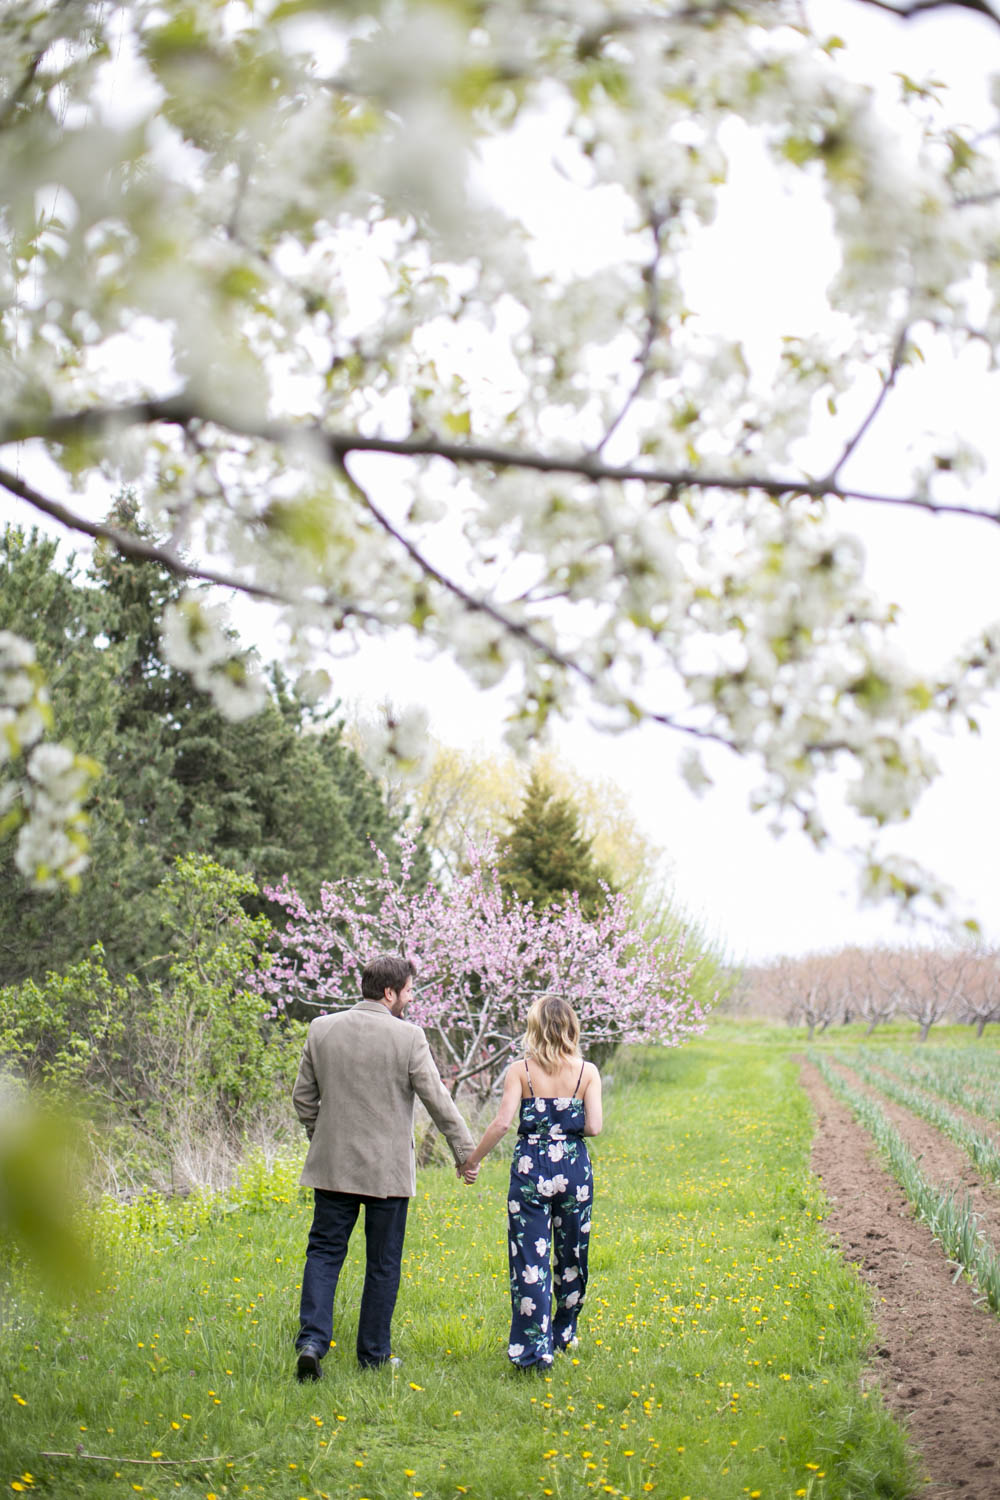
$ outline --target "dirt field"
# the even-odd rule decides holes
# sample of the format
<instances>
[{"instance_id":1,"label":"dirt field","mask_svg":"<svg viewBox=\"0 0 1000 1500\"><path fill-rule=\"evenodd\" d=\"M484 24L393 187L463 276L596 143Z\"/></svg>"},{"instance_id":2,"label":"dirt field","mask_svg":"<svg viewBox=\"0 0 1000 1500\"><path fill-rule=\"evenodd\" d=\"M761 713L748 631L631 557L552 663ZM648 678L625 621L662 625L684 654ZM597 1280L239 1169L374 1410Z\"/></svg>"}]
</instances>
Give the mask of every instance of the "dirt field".
<instances>
[{"instance_id":1,"label":"dirt field","mask_svg":"<svg viewBox=\"0 0 1000 1500\"><path fill-rule=\"evenodd\" d=\"M801 1079L816 1109L818 1122L813 1153L813 1170L821 1177L832 1206L828 1226L846 1259L854 1264L873 1292L880 1340L868 1379L881 1389L895 1416L904 1424L924 1462L929 1482L924 1494L937 1500L1000 1500L1000 1319L974 1301L974 1290L964 1278L954 1281L954 1272L927 1228L915 1220L905 1197L876 1156L871 1140L808 1062L802 1062ZM906 1123L907 1141L917 1151L941 1150L949 1161L954 1149L910 1116ZM993 1191L982 1187L970 1166L961 1175L982 1198L982 1206L1000 1221L1000 1202ZM928 1174L942 1180L935 1164L926 1155L923 1164ZM897 1125L907 1111L895 1111Z\"/></svg>"}]
</instances>

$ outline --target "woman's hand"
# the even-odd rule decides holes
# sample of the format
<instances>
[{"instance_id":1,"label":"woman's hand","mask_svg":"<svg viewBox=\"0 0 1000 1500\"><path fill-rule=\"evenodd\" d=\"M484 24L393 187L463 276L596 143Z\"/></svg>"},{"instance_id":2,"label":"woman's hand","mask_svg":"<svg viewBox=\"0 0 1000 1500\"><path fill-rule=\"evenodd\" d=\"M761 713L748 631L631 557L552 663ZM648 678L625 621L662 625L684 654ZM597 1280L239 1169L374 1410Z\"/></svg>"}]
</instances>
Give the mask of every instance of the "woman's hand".
<instances>
[{"instance_id":1,"label":"woman's hand","mask_svg":"<svg viewBox=\"0 0 1000 1500\"><path fill-rule=\"evenodd\" d=\"M456 1166L456 1172L459 1179L470 1185L474 1183L478 1175L480 1167L480 1162L473 1162L471 1155L465 1162Z\"/></svg>"}]
</instances>

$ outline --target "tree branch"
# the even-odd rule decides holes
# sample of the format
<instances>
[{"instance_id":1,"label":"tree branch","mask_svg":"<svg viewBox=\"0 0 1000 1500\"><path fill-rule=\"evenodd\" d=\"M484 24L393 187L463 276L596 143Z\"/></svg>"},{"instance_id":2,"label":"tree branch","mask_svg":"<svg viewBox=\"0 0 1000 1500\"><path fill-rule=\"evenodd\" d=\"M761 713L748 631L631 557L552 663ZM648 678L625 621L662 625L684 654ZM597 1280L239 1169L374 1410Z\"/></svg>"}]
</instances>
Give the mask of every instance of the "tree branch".
<instances>
[{"instance_id":1,"label":"tree branch","mask_svg":"<svg viewBox=\"0 0 1000 1500\"><path fill-rule=\"evenodd\" d=\"M459 600L470 613L482 613L497 623L504 632L524 641L537 654L541 654L568 672L581 671L579 667L532 631L528 625L512 618L489 600L477 597L438 569L419 550L391 521L349 471L342 459L339 468L354 492L382 529L399 544L422 572Z\"/></svg>"},{"instance_id":2,"label":"tree branch","mask_svg":"<svg viewBox=\"0 0 1000 1500\"><path fill-rule=\"evenodd\" d=\"M270 603L292 605L302 602L300 596L266 588L233 575L187 563L167 547L151 543L134 534L103 522L94 522L67 507L63 503L43 495L10 471L0 467L0 486L69 529L112 544L122 554L137 561L155 563L180 580L208 583ZM345 614L379 623L377 617L327 593L322 600Z\"/></svg>"},{"instance_id":3,"label":"tree branch","mask_svg":"<svg viewBox=\"0 0 1000 1500\"><path fill-rule=\"evenodd\" d=\"M665 217L650 206L649 226L653 233L654 251L650 263L643 268L642 274L647 290L646 330L643 344L636 358L638 372L632 387L619 411L606 430L600 442L593 451L595 456L600 455L633 406L650 374L650 361L659 327L660 315L659 270L663 255Z\"/></svg>"},{"instance_id":4,"label":"tree branch","mask_svg":"<svg viewBox=\"0 0 1000 1500\"><path fill-rule=\"evenodd\" d=\"M0 447L32 439L60 443L72 437L97 437L131 426L162 423L184 427L207 423L236 435L281 446L311 443L324 449L331 461L340 466L349 454L365 452L412 458L443 458L459 466L524 469L539 473L561 474L593 481L634 481L663 488L660 504L676 501L684 490L716 490L740 495L753 490L777 498L825 498L907 506L929 513L956 514L1000 523L1000 514L971 507L938 504L920 495L892 496L801 477L782 478L752 473L737 475L687 469L667 470L640 464L610 465L586 453L564 456L478 444L452 442L438 437L395 439L328 430L311 423L239 419L233 414L194 405L181 396L67 413L36 422L0 421Z\"/></svg>"},{"instance_id":5,"label":"tree branch","mask_svg":"<svg viewBox=\"0 0 1000 1500\"><path fill-rule=\"evenodd\" d=\"M845 464L857 448L873 424L896 381L904 359L908 330L905 326L899 333L894 347L890 369L882 384L879 394L866 416L854 434L848 441L834 466L827 477L827 483L831 488L835 486L837 478Z\"/></svg>"},{"instance_id":6,"label":"tree branch","mask_svg":"<svg viewBox=\"0 0 1000 1500\"><path fill-rule=\"evenodd\" d=\"M0 485L35 508L68 528L110 543L124 555L139 561L156 563L179 579L201 581L240 591L269 602L290 602L285 596L215 570L196 568L186 563L170 551L122 529L102 522L94 522L71 510L60 502L43 495L6 469L0 468Z\"/></svg>"},{"instance_id":7,"label":"tree branch","mask_svg":"<svg viewBox=\"0 0 1000 1500\"><path fill-rule=\"evenodd\" d=\"M905 21L935 10L956 8L964 9L983 16L995 24L1000 25L1000 15L984 0L908 0L902 4L896 4L891 0L860 0L860 3L877 8Z\"/></svg>"}]
</instances>

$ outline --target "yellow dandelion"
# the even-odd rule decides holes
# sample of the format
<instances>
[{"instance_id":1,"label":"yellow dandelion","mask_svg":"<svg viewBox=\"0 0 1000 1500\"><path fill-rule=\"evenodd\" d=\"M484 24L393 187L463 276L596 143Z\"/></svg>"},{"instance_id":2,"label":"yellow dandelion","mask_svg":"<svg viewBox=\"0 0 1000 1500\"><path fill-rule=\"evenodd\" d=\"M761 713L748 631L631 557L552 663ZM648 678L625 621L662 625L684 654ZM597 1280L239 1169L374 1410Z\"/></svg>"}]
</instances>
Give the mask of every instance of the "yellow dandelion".
<instances>
[{"instance_id":1,"label":"yellow dandelion","mask_svg":"<svg viewBox=\"0 0 1000 1500\"><path fill-rule=\"evenodd\" d=\"M418 1391L423 1391L425 1388L412 1381L408 1383L411 1390Z\"/></svg>"}]
</instances>

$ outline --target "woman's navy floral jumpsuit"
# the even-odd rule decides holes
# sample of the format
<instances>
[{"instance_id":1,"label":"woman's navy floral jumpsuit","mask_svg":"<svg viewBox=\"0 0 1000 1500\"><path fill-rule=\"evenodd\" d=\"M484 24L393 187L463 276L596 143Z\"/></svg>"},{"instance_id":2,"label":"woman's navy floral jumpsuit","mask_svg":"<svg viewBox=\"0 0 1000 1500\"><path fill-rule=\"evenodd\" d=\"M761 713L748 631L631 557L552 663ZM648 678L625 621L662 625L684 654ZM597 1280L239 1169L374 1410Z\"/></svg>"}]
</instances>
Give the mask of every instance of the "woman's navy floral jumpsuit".
<instances>
[{"instance_id":1,"label":"woman's navy floral jumpsuit","mask_svg":"<svg viewBox=\"0 0 1000 1500\"><path fill-rule=\"evenodd\" d=\"M508 1207L512 1322L508 1356L519 1367L552 1364L554 1350L564 1348L575 1339L577 1319L585 1297L593 1186L591 1163L584 1139L584 1105L576 1095L582 1077L583 1063L572 1097L536 1098L526 1060L524 1065L532 1097L522 1099L517 1143L512 1163Z\"/></svg>"}]
</instances>

